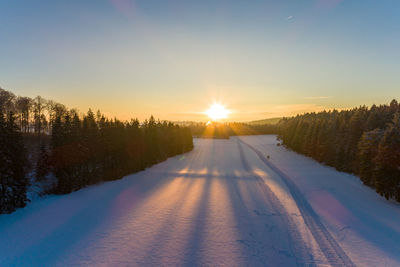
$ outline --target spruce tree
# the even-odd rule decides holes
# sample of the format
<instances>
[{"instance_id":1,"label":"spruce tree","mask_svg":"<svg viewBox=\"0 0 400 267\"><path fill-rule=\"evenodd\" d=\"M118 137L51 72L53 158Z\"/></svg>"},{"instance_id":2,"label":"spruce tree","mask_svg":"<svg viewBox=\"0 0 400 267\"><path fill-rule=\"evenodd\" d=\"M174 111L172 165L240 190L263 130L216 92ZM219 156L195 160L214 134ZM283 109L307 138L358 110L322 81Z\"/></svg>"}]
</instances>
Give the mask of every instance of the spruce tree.
<instances>
[{"instance_id":1,"label":"spruce tree","mask_svg":"<svg viewBox=\"0 0 400 267\"><path fill-rule=\"evenodd\" d=\"M380 129L376 129L372 131L364 132L358 144L358 158L359 168L358 173L363 183L369 186L372 186L376 183L373 181L373 177L375 169L375 164L374 159L378 153L378 148L380 141L383 137L384 131Z\"/></svg>"},{"instance_id":2,"label":"spruce tree","mask_svg":"<svg viewBox=\"0 0 400 267\"><path fill-rule=\"evenodd\" d=\"M400 129L400 113L395 113L392 123L387 128L384 133L384 135L379 145L378 153L375 159L376 165L376 185L378 193L385 196L386 198L390 198L395 197L399 202L400 200Z\"/></svg>"},{"instance_id":3,"label":"spruce tree","mask_svg":"<svg viewBox=\"0 0 400 267\"><path fill-rule=\"evenodd\" d=\"M0 112L0 191L0 213L9 213L15 210L17 208L25 207L27 200L26 191L28 184L26 176L27 166L27 159L22 137L19 131L19 127L16 125L14 116L12 112L10 112L5 120L3 113Z\"/></svg>"},{"instance_id":4,"label":"spruce tree","mask_svg":"<svg viewBox=\"0 0 400 267\"><path fill-rule=\"evenodd\" d=\"M36 178L38 181L43 180L50 170L50 165L49 154L47 150L45 145L42 143L40 146L38 158L36 163L35 170Z\"/></svg>"}]
</instances>

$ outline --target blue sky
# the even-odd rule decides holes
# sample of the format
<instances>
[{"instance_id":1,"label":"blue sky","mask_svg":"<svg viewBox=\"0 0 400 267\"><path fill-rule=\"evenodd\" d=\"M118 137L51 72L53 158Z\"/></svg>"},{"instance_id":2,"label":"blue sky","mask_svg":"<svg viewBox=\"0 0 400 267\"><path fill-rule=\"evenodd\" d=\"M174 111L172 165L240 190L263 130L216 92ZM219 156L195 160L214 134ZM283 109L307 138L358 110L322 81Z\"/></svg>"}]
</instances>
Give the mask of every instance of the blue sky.
<instances>
[{"instance_id":1,"label":"blue sky","mask_svg":"<svg viewBox=\"0 0 400 267\"><path fill-rule=\"evenodd\" d=\"M125 119L132 117L144 118L152 114L161 119L205 119L202 113L213 101L219 101L232 110L231 120L257 119L332 108L344 108L373 103L386 103L395 98L400 99L400 1L371 1L322 0L314 1L160 1L98 0L94 1L62 0L52 1L0 0L0 86L21 95L33 96L40 95L86 111L90 107L101 110L107 114Z\"/></svg>"}]
</instances>

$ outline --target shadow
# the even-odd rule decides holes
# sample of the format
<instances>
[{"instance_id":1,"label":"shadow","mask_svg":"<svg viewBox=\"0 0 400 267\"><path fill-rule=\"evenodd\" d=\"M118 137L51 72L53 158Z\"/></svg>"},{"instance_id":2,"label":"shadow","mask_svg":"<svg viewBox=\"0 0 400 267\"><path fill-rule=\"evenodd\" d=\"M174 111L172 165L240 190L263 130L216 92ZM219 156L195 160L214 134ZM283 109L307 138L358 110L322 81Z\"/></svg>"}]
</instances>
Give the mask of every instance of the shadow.
<instances>
[{"instance_id":1,"label":"shadow","mask_svg":"<svg viewBox=\"0 0 400 267\"><path fill-rule=\"evenodd\" d=\"M264 182L261 177L256 176L248 162L243 148L241 144L237 143L238 150L242 167L254 178L249 181L238 179L225 183L229 189L231 202L236 202L234 212L236 220L238 224L238 233L240 237L237 241L241 245L245 255L252 255L248 259L249 265L254 266L315 266L315 260L302 239L301 234L298 232L296 224L283 206L275 195Z\"/></svg>"},{"instance_id":2,"label":"shadow","mask_svg":"<svg viewBox=\"0 0 400 267\"><path fill-rule=\"evenodd\" d=\"M343 227L337 230L338 241L342 242L349 236L346 232L352 232L356 238L360 237L372 245L372 249L380 249L382 253L393 259L400 260L400 231L385 223L384 217L379 217L380 212L373 217L368 209L360 208L358 204L365 205L360 202L367 198L357 198L357 194L365 192L332 190L328 189L326 190L322 189L318 192L307 192L311 200L316 211L313 211L317 217L316 210L322 217L338 221ZM287 175L276 166L271 161L267 161L274 171L280 172L281 176L292 185L296 187L297 194L306 195L296 184L296 180ZM393 204L383 199L372 190L370 191L372 198L368 197L371 202L371 209L376 209L380 207L374 202L385 202L383 207L387 208L388 213L393 208L385 205ZM308 157L293 152L289 152L297 155L297 159L313 161L318 164L318 168L326 168L335 173L341 173L333 168L322 164ZM262 144L263 151L268 151L282 149L273 144ZM359 257L369 257L368 249L359 251ZM356 186L361 188L362 191L369 190L366 186L361 184ZM344 177L343 183L348 183L350 177ZM326 181L324 186L331 187L330 181ZM290 164L290 161L281 161L285 164ZM334 181L339 185L342 181ZM354 240L350 244L358 241ZM281 155L283 158L286 154ZM325 180L325 177L320 178Z\"/></svg>"},{"instance_id":3,"label":"shadow","mask_svg":"<svg viewBox=\"0 0 400 267\"><path fill-rule=\"evenodd\" d=\"M306 224L318 245L330 264L344 266L354 266L354 264L345 252L332 236L320 219L320 218L313 209L292 179L285 174L276 166L270 161L258 150L254 147L238 138L238 143L245 145L250 149L255 152L261 161L281 178L284 183L289 190L291 195L297 206ZM271 191L271 197L273 194ZM276 203L278 204L279 200Z\"/></svg>"},{"instance_id":4,"label":"shadow","mask_svg":"<svg viewBox=\"0 0 400 267\"><path fill-rule=\"evenodd\" d=\"M160 242L160 240L166 241L170 240L175 231L177 231L176 226L177 222L176 221L177 218L182 218L182 213L187 200L193 188L194 180L191 179L186 181L186 185L181 185L184 187L179 189L188 193L186 194L181 194L180 198L176 199L173 204L174 208L172 212L159 224L161 224L156 234L152 237L150 242L148 251L144 258L150 258L155 255L159 255L168 244L168 242ZM156 262L154 265L159 266L163 266L162 257L157 257Z\"/></svg>"},{"instance_id":5,"label":"shadow","mask_svg":"<svg viewBox=\"0 0 400 267\"><path fill-rule=\"evenodd\" d=\"M99 240L99 236L94 236L100 228L102 234L107 234L110 223L117 224L119 220L136 209L140 205L146 201L179 175L171 177L168 170L162 175L154 175L154 170L164 169L170 166L164 162L143 171L125 177L119 180L111 181L91 186L63 196L52 196L39 200L28 207L8 216L7 220L0 223L0 232L2 237L0 241L1 265L9 265L20 266L28 262L34 266L53 265L63 262L78 247L88 247ZM183 168L190 165L192 161L196 160L196 153L188 152L186 156L186 162L179 161L178 156L167 161L175 160ZM170 173L178 173L176 170Z\"/></svg>"},{"instance_id":6,"label":"shadow","mask_svg":"<svg viewBox=\"0 0 400 267\"><path fill-rule=\"evenodd\" d=\"M210 193L210 188L212 180L211 175L209 178L205 179L205 181L202 189L202 193L199 198L198 202L194 208L193 220L194 224L191 227L188 237L184 246L183 258L182 263L183 266L197 266L202 260L202 250L204 235L205 230L207 221L208 208Z\"/></svg>"}]
</instances>

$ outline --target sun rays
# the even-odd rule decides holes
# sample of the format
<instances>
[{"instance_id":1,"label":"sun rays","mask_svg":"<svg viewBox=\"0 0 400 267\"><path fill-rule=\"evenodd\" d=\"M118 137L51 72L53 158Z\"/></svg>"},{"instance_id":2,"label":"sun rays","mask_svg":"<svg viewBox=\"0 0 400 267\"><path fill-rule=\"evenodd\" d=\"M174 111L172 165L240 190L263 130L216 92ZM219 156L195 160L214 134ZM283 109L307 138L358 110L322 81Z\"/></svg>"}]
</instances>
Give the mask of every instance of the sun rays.
<instances>
[{"instance_id":1,"label":"sun rays","mask_svg":"<svg viewBox=\"0 0 400 267\"><path fill-rule=\"evenodd\" d=\"M205 113L212 121L216 121L228 118L228 117L231 112L227 109L221 104L217 103L215 103L210 106L210 107Z\"/></svg>"}]
</instances>

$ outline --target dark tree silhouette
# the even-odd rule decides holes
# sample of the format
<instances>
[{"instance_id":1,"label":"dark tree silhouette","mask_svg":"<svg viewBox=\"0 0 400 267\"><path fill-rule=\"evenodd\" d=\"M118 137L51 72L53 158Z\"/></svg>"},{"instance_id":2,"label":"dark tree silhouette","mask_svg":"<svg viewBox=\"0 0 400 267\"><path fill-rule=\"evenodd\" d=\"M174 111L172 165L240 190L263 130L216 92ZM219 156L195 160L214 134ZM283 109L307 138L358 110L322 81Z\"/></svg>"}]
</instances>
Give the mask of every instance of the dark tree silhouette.
<instances>
[{"instance_id":1,"label":"dark tree silhouette","mask_svg":"<svg viewBox=\"0 0 400 267\"><path fill-rule=\"evenodd\" d=\"M136 119L126 122L107 118L99 111L95 114L90 110L84 116L79 116L77 111L73 109L69 110L63 105L39 96L33 99L26 97L17 97L12 93L0 88L0 213L7 213L24 206L27 200L26 193L28 183L27 172L34 174L37 181L46 180L46 187L44 193L66 194L91 184L103 181L119 179L125 175L140 171L169 157L189 151L193 148L192 132L186 127L180 127L171 123L156 121L153 115L142 124ZM28 161L26 152L27 148L30 156Z\"/></svg>"},{"instance_id":2,"label":"dark tree silhouette","mask_svg":"<svg viewBox=\"0 0 400 267\"><path fill-rule=\"evenodd\" d=\"M23 143L22 138L17 125L16 125L14 116L12 112L9 112L7 118L5 118L4 114L0 112L0 190L0 213L9 213L13 211L17 208L24 207L27 201L26 194L26 190L28 183L26 179L27 161L26 154Z\"/></svg>"},{"instance_id":3,"label":"dark tree silhouette","mask_svg":"<svg viewBox=\"0 0 400 267\"><path fill-rule=\"evenodd\" d=\"M153 116L141 126L138 120L132 120L128 123L124 123L116 119L106 119L99 111L96 115L90 110L81 120L75 112L68 112L58 115L53 123L51 149L51 163L58 182L53 192L57 194L65 194L79 189L88 185L103 181L119 179L125 175L136 172L178 154L190 151L193 147L192 135L188 128L177 126L171 123L156 122Z\"/></svg>"}]
</instances>

